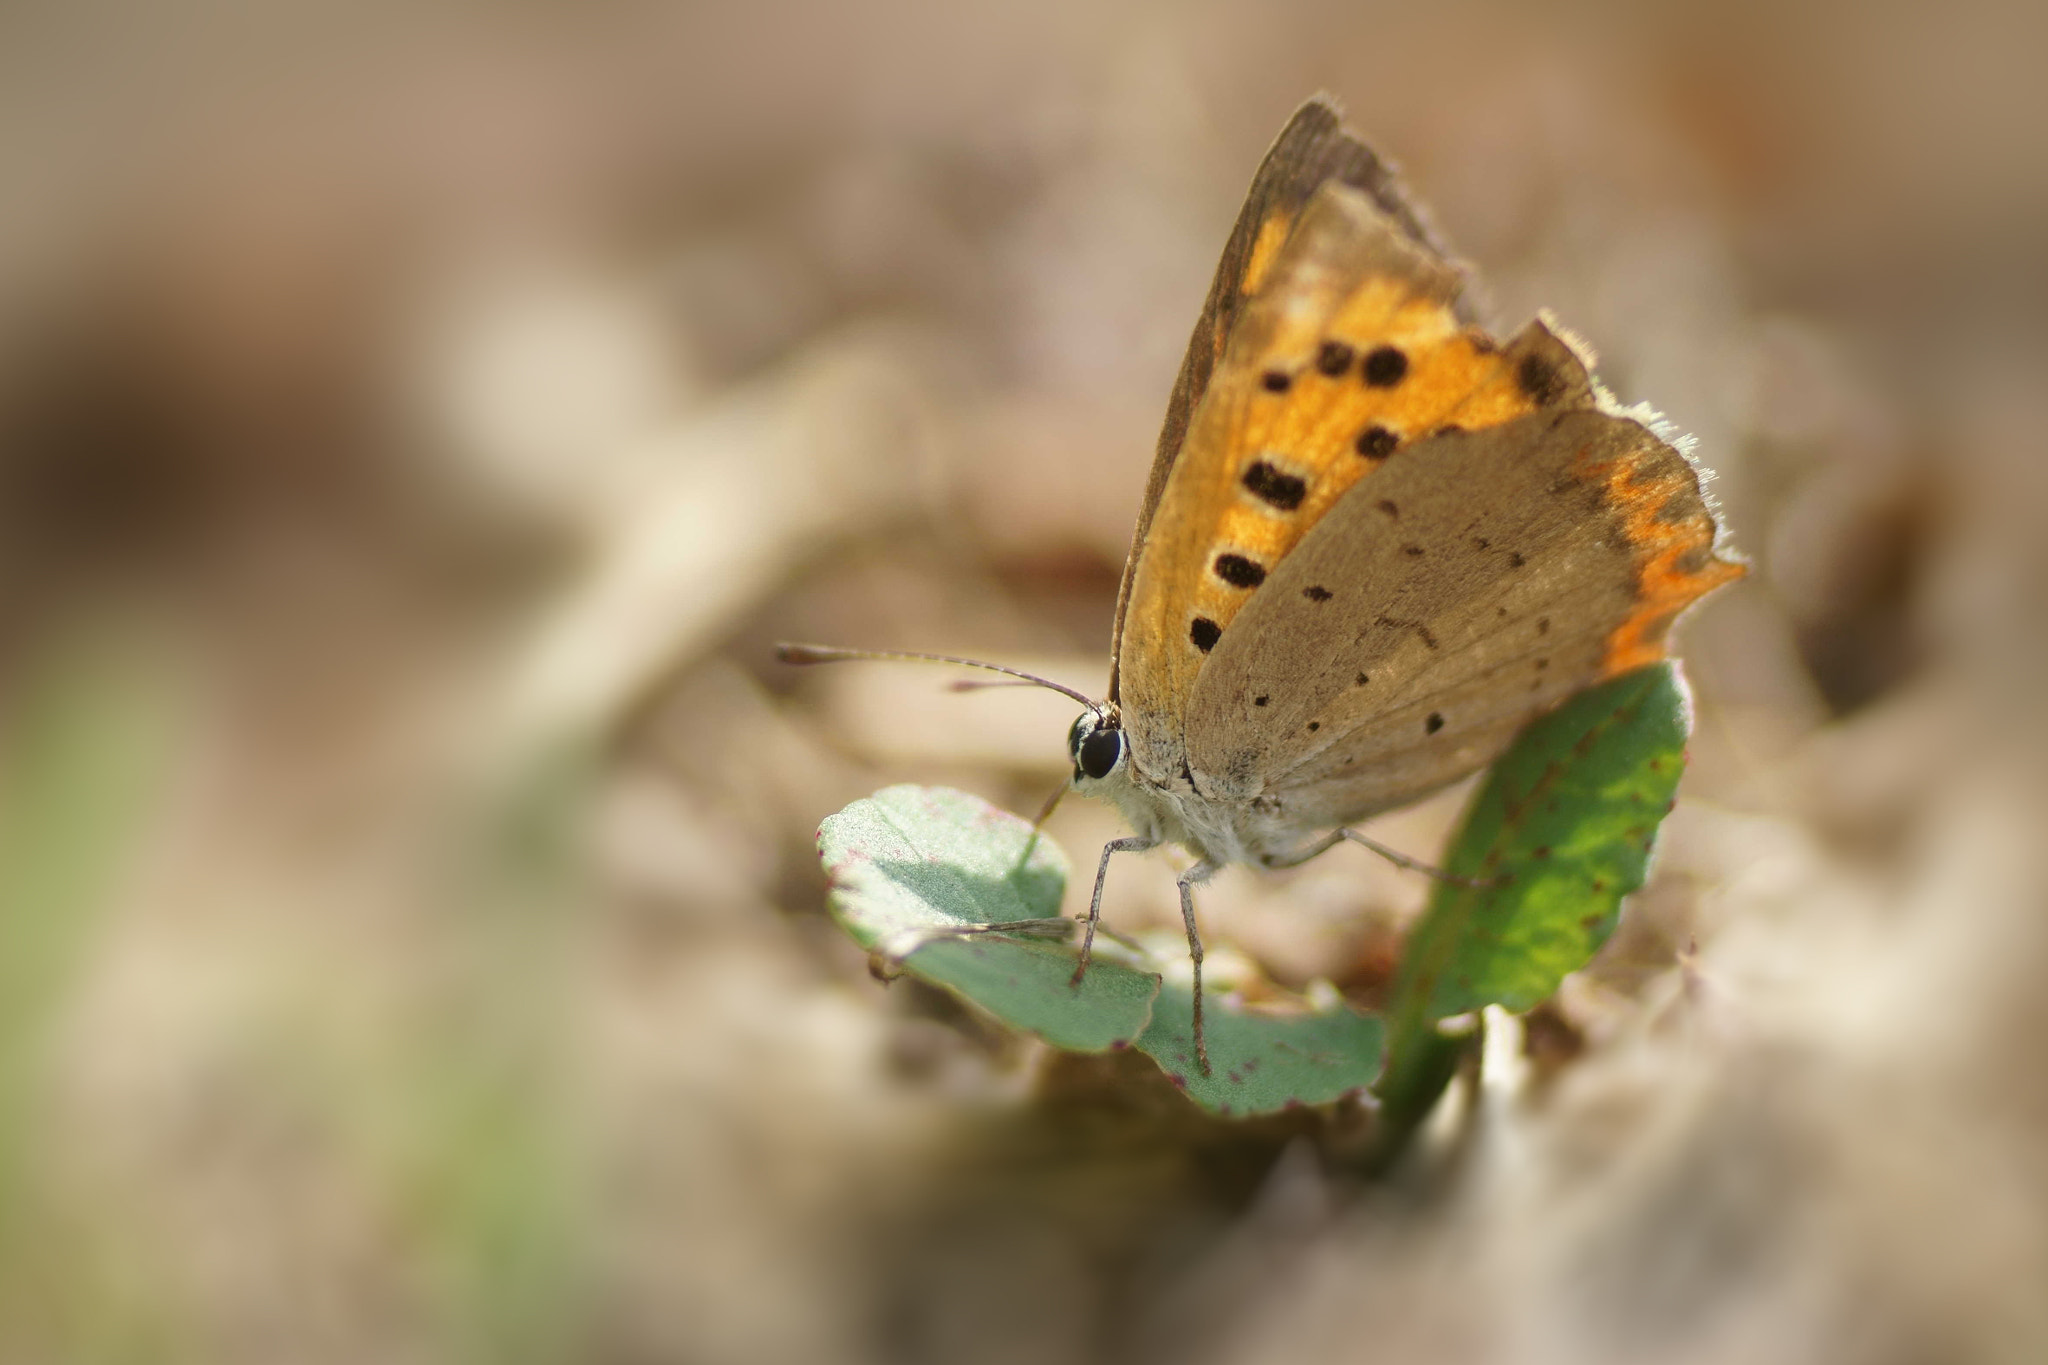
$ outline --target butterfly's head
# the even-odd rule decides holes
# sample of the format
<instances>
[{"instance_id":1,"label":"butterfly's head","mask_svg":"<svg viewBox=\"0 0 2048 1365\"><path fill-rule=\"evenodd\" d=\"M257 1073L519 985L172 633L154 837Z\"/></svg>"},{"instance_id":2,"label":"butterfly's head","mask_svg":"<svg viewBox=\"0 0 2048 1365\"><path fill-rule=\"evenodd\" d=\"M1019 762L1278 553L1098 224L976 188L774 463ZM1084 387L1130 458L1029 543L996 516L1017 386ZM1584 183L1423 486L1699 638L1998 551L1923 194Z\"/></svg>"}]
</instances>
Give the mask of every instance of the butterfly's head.
<instances>
[{"instance_id":1,"label":"butterfly's head","mask_svg":"<svg viewBox=\"0 0 2048 1365\"><path fill-rule=\"evenodd\" d=\"M1087 793L1096 784L1109 780L1127 768L1129 746L1115 711L1107 706L1092 706L1074 721L1068 736L1068 749L1074 768L1072 780L1076 789Z\"/></svg>"}]
</instances>

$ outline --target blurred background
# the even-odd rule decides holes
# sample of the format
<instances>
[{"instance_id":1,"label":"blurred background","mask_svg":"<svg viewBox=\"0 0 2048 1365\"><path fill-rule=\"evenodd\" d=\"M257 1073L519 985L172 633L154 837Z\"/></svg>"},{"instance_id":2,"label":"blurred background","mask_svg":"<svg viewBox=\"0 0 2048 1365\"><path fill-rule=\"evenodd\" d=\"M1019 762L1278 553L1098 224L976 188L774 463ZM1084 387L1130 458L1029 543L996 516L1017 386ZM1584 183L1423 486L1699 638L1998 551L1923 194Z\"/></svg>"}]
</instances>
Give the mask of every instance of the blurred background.
<instances>
[{"instance_id":1,"label":"blurred background","mask_svg":"<svg viewBox=\"0 0 2048 1365\"><path fill-rule=\"evenodd\" d=\"M26 1362L2028 1361L2048 1355L2047 748L2048 578L2048 11L2017 3L1147 3L366 4L73 0L0 9L0 1358ZM1680 639L1699 704L1692 768L1649 887L1609 951L1495 1059L1477 1104L1387 1184L1362 1187L1329 1158L1325 1121L1203 1122L1142 1066L1048 1058L905 981L883 989L827 921L811 840L819 818L888 781L954 783L1029 812L1061 780L1067 702L1017 690L957 695L929 668L779 669L775 638L972 652L1101 690L1114 592L1166 393L1238 199L1269 137L1318 89L1394 161L1485 281L1497 331L1546 306L1600 349L1604 380L1693 433L1751 577L1689 617ZM1291 985L1324 977L1369 995L1425 888L1352 848L1284 877L1228 873L1202 901L1210 937ZM1172 922L1169 857L1120 865L1109 914L1127 929ZM1429 857L1457 812L1457 792L1373 828ZM1115 821L1071 802L1051 828L1084 865Z\"/></svg>"}]
</instances>

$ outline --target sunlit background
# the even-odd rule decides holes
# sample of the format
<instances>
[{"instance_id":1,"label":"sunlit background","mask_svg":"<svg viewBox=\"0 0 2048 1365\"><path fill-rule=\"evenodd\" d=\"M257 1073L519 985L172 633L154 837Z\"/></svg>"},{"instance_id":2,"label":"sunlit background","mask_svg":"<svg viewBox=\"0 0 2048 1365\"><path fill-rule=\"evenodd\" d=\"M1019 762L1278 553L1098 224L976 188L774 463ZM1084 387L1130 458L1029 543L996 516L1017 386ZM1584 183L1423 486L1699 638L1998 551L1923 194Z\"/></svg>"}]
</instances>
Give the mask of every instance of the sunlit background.
<instances>
[{"instance_id":1,"label":"sunlit background","mask_svg":"<svg viewBox=\"0 0 2048 1365\"><path fill-rule=\"evenodd\" d=\"M2048 10L2018 3L1358 4L395 4L68 1L0 10L0 1360L382 1362L2034 1361L2048 1355L2048 745ZM958 784L1029 813L1060 780L1068 703L1030 692L950 693L933 669L777 667L776 638L973 652L1101 689L1115 586L1169 383L1244 183L1289 111L1322 89L1396 162L1485 281L1497 330L1547 307L1599 349L1606 382L1694 433L1751 577L1690 617L1680 637L1699 705L1692 769L1650 885L1610 953L1548 1008L1462 1138L1373 1189L1329 1167L1311 1114L1253 1126L1203 1122L1140 1064L1054 1062L907 982L885 989L826 920L811 834L825 814L889 781ZM1425 887L1351 848L1284 878L1228 873L1202 902L1211 934L1281 979L1371 990ZM1129 929L1174 922L1168 856L1123 865L1109 913ZM1373 829L1428 857L1456 814L1456 792ZM1051 829L1081 862L1117 830L1111 815L1070 802Z\"/></svg>"}]
</instances>

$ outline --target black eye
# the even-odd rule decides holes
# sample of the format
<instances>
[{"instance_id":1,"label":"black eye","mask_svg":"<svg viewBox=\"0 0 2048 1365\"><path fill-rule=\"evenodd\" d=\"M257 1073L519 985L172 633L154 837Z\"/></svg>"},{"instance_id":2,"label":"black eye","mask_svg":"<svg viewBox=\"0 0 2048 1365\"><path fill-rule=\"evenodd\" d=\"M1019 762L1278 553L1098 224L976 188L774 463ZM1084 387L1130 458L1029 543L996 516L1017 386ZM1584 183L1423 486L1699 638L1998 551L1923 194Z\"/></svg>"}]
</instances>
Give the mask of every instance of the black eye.
<instances>
[{"instance_id":1,"label":"black eye","mask_svg":"<svg viewBox=\"0 0 2048 1365\"><path fill-rule=\"evenodd\" d=\"M1095 712L1089 711L1078 716L1070 727L1066 742L1071 761L1079 762L1079 749L1083 739L1097 719Z\"/></svg>"},{"instance_id":2,"label":"black eye","mask_svg":"<svg viewBox=\"0 0 2048 1365\"><path fill-rule=\"evenodd\" d=\"M1106 777L1116 766L1122 756L1124 740L1121 730L1112 728L1094 730L1081 740L1076 758L1080 771L1090 778L1099 779Z\"/></svg>"}]
</instances>

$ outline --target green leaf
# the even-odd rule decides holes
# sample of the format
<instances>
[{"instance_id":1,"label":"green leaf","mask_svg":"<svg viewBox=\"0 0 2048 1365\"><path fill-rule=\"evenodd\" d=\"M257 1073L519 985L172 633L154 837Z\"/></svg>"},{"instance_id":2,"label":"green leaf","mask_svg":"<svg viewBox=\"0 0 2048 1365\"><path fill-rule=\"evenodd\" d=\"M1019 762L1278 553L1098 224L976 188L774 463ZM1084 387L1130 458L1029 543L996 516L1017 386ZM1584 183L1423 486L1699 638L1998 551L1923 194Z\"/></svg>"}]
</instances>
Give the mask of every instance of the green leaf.
<instances>
[{"instance_id":1,"label":"green leaf","mask_svg":"<svg viewBox=\"0 0 2048 1365\"><path fill-rule=\"evenodd\" d=\"M1193 996L1188 982L1171 982L1165 986L1154 1006L1152 1021L1136 1042L1198 1106L1222 1116L1247 1116L1272 1112L1295 1105L1325 1103L1368 1087L1380 1070L1384 1038L1382 1022L1337 1004L1323 1010L1256 1011L1232 1006L1224 995L1205 995L1204 1030L1212 1069L1206 1076L1197 1068L1192 1038Z\"/></svg>"},{"instance_id":2,"label":"green leaf","mask_svg":"<svg viewBox=\"0 0 2048 1365\"><path fill-rule=\"evenodd\" d=\"M1492 770L1454 842L1444 870L1485 885L1440 884L1404 955L1395 1019L1402 1025L1452 1016L1494 1003L1519 1012L1549 996L1566 974L1585 965L1615 925L1622 899L1642 885L1658 826L1669 809L1683 766L1689 719L1686 695L1671 663L1639 669L1581 693L1529 726Z\"/></svg>"},{"instance_id":3,"label":"green leaf","mask_svg":"<svg viewBox=\"0 0 2048 1365\"><path fill-rule=\"evenodd\" d=\"M1080 986L1071 985L1077 951L1066 943L1076 922L1057 918L1069 868L1062 852L1026 821L963 792L904 785L887 788L827 818L819 829L819 852L831 882L830 905L834 917L862 947L928 981L949 989L1005 1022L1070 1051L1098 1052L1133 1039L1146 1027L1161 979L1098 950Z\"/></svg>"},{"instance_id":4,"label":"green leaf","mask_svg":"<svg viewBox=\"0 0 2048 1365\"><path fill-rule=\"evenodd\" d=\"M1191 990L1185 982L1161 988L1161 975L1129 964L1124 949L1102 938L1081 987L1073 987L1076 922L1056 918L1067 875L1065 857L1026 822L962 792L900 785L853 804L824 822L819 837L835 917L868 951L953 991L1004 1021L1072 1051L1099 1051L1134 1040L1197 1104L1217 1114L1249 1115L1331 1100L1367 1087L1381 1067L1382 1025L1339 1004L1320 1010L1292 1000L1275 1009L1238 1009L1224 995L1207 996L1206 1028L1212 1071L1204 1077L1193 1063Z\"/></svg>"}]
</instances>

